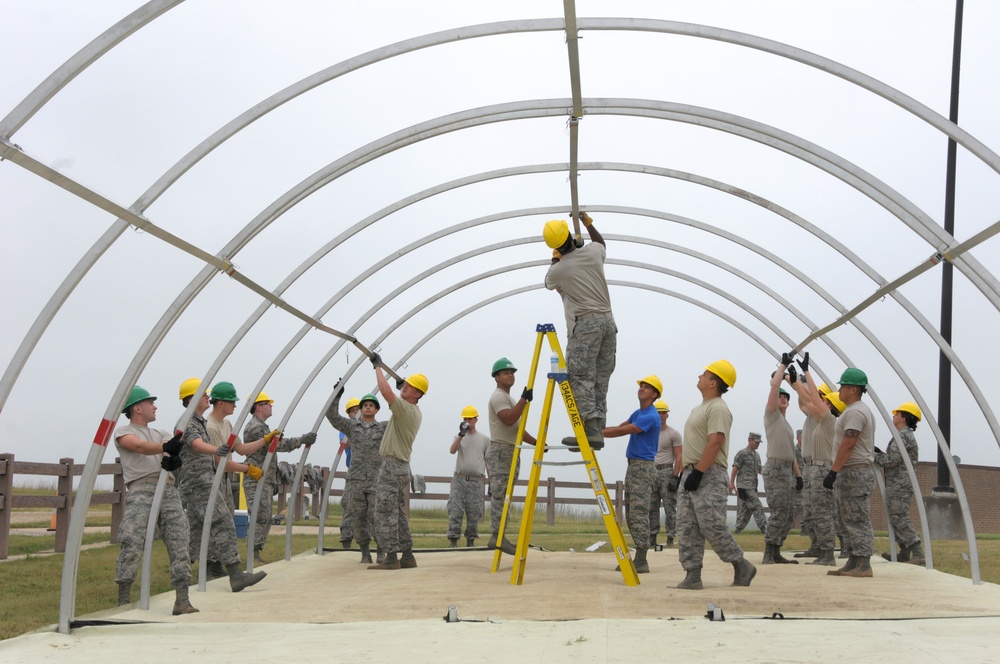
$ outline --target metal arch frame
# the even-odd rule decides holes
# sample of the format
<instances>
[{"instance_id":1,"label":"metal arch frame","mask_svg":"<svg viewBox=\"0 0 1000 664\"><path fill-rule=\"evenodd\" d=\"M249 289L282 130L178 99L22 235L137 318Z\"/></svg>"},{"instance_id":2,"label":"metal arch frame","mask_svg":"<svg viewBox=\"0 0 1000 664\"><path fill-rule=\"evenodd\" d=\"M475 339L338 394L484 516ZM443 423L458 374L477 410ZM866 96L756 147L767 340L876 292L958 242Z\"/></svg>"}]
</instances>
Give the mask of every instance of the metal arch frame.
<instances>
[{"instance_id":1,"label":"metal arch frame","mask_svg":"<svg viewBox=\"0 0 1000 664\"><path fill-rule=\"evenodd\" d=\"M733 43L743 43L743 38L746 36L739 33L731 33L727 31L718 31L717 29L713 29L711 35L691 34L691 36L705 36L714 39L720 39L724 41L730 41ZM853 81L853 74L857 74L851 70L841 67L837 65L839 73L831 71L842 78ZM908 110L914 111L908 107L908 105L899 101L904 98L878 93L882 96L902 106ZM649 24L664 25L676 25L669 22L649 21L630 21L631 23L638 24L640 23L644 25ZM770 50L761 46L767 44L777 44L766 40L756 39L754 40L757 45L753 45L754 48L759 48L762 50ZM592 27L594 29L614 29L611 27L604 27L605 20L601 19L597 19ZM938 128L947 133L951 131L962 131L948 123ZM982 159L983 157L961 140L956 139L956 141L972 151ZM792 54L790 50L789 53L786 57L792 57L792 59L800 59L791 55L804 53L801 51L796 51ZM663 30L666 31L672 31L677 32L680 34L688 34L684 31L680 30ZM773 47L770 51L784 56L784 53L777 52L782 49L774 50ZM727 35L728 39L723 39L719 36L724 34ZM881 84L871 79L872 84L876 84L880 86ZM65 80L69 80L69 74L63 79ZM887 90L891 90L891 88L887 88L887 86L881 86ZM114 44L109 44L106 48L110 48ZM99 57L100 53L97 53L94 58ZM701 28L705 26L693 26L697 28ZM55 298L58 304L60 300L59 298ZM808 64L816 65L810 61ZM812 54L808 54L810 57L806 59L811 59L811 55ZM43 330L47 323L42 326ZM783 44L779 46L786 48ZM996 170L995 165L991 166ZM378 51L382 52L383 48ZM44 100L39 103L43 104ZM639 28L631 28L635 30ZM53 94L56 92L53 89ZM736 35L740 37L733 37ZM832 63L831 64L836 65L836 63ZM919 116L921 114L915 113ZM744 45L750 45L749 43ZM926 112L930 113L929 110ZM862 87L867 87L863 85ZM678 25L682 24L675 24Z\"/></svg>"},{"instance_id":2,"label":"metal arch frame","mask_svg":"<svg viewBox=\"0 0 1000 664\"><path fill-rule=\"evenodd\" d=\"M565 30L567 21L556 19L536 19L475 25L424 35L378 48L329 67L299 81L255 105L211 135L182 158L133 204L132 209L143 211L192 166L240 130L276 108L311 89L345 74L395 56L460 40L514 33ZM1000 158L974 137L918 101L870 76L822 56L775 41L740 32L703 25L651 19L616 19L600 18L577 20L577 27L590 30L624 30L666 33L717 41L754 49L794 61L838 77L887 100L946 134L996 171L1000 173ZM150 2L141 9L152 9L149 17L130 31L123 28L139 9L68 60L1 122L0 141L11 136L59 90L94 61L148 21L170 8L176 3ZM50 299L21 344L8 371L0 380L0 407L5 402L17 375L39 339L63 303L92 265L127 227L125 220L118 219L77 264Z\"/></svg>"}]
</instances>

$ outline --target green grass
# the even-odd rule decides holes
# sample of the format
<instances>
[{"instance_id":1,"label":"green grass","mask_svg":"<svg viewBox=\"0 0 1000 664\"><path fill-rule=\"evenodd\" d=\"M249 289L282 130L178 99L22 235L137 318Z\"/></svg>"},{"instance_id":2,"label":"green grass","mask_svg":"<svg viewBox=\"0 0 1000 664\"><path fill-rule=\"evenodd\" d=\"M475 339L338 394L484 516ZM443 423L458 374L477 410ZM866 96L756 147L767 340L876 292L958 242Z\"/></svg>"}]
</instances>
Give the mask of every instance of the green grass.
<instances>
[{"instance_id":1,"label":"green grass","mask_svg":"<svg viewBox=\"0 0 1000 664\"><path fill-rule=\"evenodd\" d=\"M11 555L28 554L26 559L0 562L0 640L57 623L63 555L35 555L42 551L52 551L55 535L37 537L11 536ZM82 550L78 573L76 615L83 615L115 607L117 596L114 574L118 545ZM597 541L609 539L602 520L598 516L575 510L558 511L555 526L546 526L544 510L539 510L534 518L531 543L555 551L575 550L581 552ZM417 548L442 548L449 545L446 537L447 517L445 510L415 509L411 511L410 524ZM961 557L969 552L967 542L938 540L933 543L935 570L971 579L970 563ZM982 581L1000 584L1000 535L985 535L977 538ZM156 594L170 591L169 568L165 549L159 540L154 547L151 592ZM284 556L284 528L275 526L264 551L265 560L277 560ZM765 548L760 532L744 531L735 538L744 549L757 555ZM314 548L316 539L314 535L294 535L292 547L293 555ZM793 533L786 541L784 549L791 551L808 547L808 538ZM331 505L327 521L328 527L339 527L341 516L340 505ZM508 535L517 536L521 515L516 505L510 517ZM885 532L876 534L876 551L887 551L888 541ZM479 545L485 545L489 532L488 513L485 523L481 523ZM107 541L105 533L84 535L84 543ZM337 536L327 531L324 545L331 547L339 545ZM316 519L295 521L296 525L317 526ZM608 552L611 544L605 544L599 551ZM133 597L138 599L138 588L133 588ZM104 520L100 514L95 520Z\"/></svg>"}]
</instances>

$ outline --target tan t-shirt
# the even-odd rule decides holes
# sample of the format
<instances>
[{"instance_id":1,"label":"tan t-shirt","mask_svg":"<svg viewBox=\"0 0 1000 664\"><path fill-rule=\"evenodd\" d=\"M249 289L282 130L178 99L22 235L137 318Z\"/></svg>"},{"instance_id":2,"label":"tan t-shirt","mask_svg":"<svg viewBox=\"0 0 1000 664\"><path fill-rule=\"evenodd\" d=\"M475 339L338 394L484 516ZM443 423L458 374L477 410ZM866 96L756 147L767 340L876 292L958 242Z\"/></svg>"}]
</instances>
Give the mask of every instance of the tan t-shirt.
<instances>
[{"instance_id":1,"label":"tan t-shirt","mask_svg":"<svg viewBox=\"0 0 1000 664\"><path fill-rule=\"evenodd\" d=\"M118 439L126 435L134 435L145 441L157 443L164 443L171 439L171 435L163 431L142 426L130 424L117 427L114 433L115 444L121 459L123 479L126 483L148 476L158 476L161 468L160 464L163 458L161 454L146 455L125 449L118 444ZM168 474L168 480L173 483L173 476Z\"/></svg>"},{"instance_id":2,"label":"tan t-shirt","mask_svg":"<svg viewBox=\"0 0 1000 664\"><path fill-rule=\"evenodd\" d=\"M463 437L457 453L455 472L464 475L484 475L486 470L486 451L490 443L490 438L478 430L467 434Z\"/></svg>"},{"instance_id":3,"label":"tan t-shirt","mask_svg":"<svg viewBox=\"0 0 1000 664\"><path fill-rule=\"evenodd\" d=\"M693 409L685 424L684 441L682 456L682 463L685 467L697 464L708 445L708 435L721 432L724 436L724 442L714 462L725 470L728 466L728 450L732 420L732 415L727 405L721 397L717 397L704 401Z\"/></svg>"},{"instance_id":4,"label":"tan t-shirt","mask_svg":"<svg viewBox=\"0 0 1000 664\"><path fill-rule=\"evenodd\" d=\"M605 276L604 265L606 254L605 246L597 242L590 243L563 256L560 261L551 265L546 275L545 286L550 290L557 290L562 297L568 325L582 315L611 312L610 296ZM568 329L568 333L572 334L572 329Z\"/></svg>"},{"instance_id":5,"label":"tan t-shirt","mask_svg":"<svg viewBox=\"0 0 1000 664\"><path fill-rule=\"evenodd\" d=\"M666 428L660 431L659 436L658 451L654 459L655 465L669 464L673 465L675 458L675 452L674 448L682 445L682 438L679 432L668 425Z\"/></svg>"},{"instance_id":6,"label":"tan t-shirt","mask_svg":"<svg viewBox=\"0 0 1000 664\"><path fill-rule=\"evenodd\" d=\"M516 401L510 394L501 388L497 387L490 397L488 405L488 415L490 431L490 437L493 442L514 446L516 442L517 433L519 426L519 420L511 425L504 424L498 416L499 412L514 408Z\"/></svg>"},{"instance_id":7,"label":"tan t-shirt","mask_svg":"<svg viewBox=\"0 0 1000 664\"><path fill-rule=\"evenodd\" d=\"M845 466L859 465L872 462L874 458L874 442L875 420L869 408L860 400L847 406L836 422L834 438L835 454L844 438L844 432L852 429L860 432L859 438L852 451L851 455L845 463Z\"/></svg>"},{"instance_id":8,"label":"tan t-shirt","mask_svg":"<svg viewBox=\"0 0 1000 664\"><path fill-rule=\"evenodd\" d=\"M813 449L812 460L817 461L832 462L834 457L834 442L837 417L830 415L823 418L813 432Z\"/></svg>"},{"instance_id":9,"label":"tan t-shirt","mask_svg":"<svg viewBox=\"0 0 1000 664\"><path fill-rule=\"evenodd\" d=\"M406 401L402 397L397 397L389 408L392 414L380 445L379 452L380 458L393 457L409 463L412 451L412 447L422 420L421 412L417 406Z\"/></svg>"},{"instance_id":10,"label":"tan t-shirt","mask_svg":"<svg viewBox=\"0 0 1000 664\"><path fill-rule=\"evenodd\" d=\"M217 447L228 443L230 435L233 431L231 423L225 418L219 420L210 416L206 417L206 427L210 438L209 442Z\"/></svg>"},{"instance_id":11,"label":"tan t-shirt","mask_svg":"<svg viewBox=\"0 0 1000 664\"><path fill-rule=\"evenodd\" d=\"M780 410L776 409L772 411L765 410L763 421L767 443L767 459L782 462L791 462L795 461L794 438L794 433L791 426Z\"/></svg>"}]
</instances>

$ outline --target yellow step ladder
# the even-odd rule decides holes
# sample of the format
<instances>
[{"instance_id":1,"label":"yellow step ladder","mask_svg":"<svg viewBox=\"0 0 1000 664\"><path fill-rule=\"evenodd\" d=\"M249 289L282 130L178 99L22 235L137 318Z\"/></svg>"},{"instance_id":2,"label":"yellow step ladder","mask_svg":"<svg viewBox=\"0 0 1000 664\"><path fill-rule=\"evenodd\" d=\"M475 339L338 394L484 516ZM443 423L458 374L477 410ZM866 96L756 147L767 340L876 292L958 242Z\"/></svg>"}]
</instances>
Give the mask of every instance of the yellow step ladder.
<instances>
[{"instance_id":1,"label":"yellow step ladder","mask_svg":"<svg viewBox=\"0 0 1000 664\"><path fill-rule=\"evenodd\" d=\"M540 358L543 339L547 339L552 352L558 355L558 372L547 374L547 385L523 511L511 577L511 585L522 585L541 473L546 447L546 441L553 399L557 384L575 434L583 460L572 463L585 466L620 569L627 587L639 585L639 580L595 455L587 440L583 424L568 379L565 359L553 324L538 324L536 328L537 336L526 388L532 390ZM516 472L530 403L525 406L520 420L499 529L497 547L494 553L492 572L498 572L502 553L500 546L504 535L516 479Z\"/></svg>"}]
</instances>

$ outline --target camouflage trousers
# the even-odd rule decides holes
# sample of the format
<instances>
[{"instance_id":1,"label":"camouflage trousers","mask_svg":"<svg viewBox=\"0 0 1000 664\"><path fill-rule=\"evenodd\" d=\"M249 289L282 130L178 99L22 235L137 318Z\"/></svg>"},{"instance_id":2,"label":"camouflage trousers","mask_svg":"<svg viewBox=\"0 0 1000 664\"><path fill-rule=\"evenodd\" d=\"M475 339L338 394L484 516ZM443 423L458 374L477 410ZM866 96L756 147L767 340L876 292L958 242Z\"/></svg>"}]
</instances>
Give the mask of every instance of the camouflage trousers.
<instances>
[{"instance_id":1,"label":"camouflage trousers","mask_svg":"<svg viewBox=\"0 0 1000 664\"><path fill-rule=\"evenodd\" d=\"M279 488L275 485L266 483L261 485L262 494L260 499L255 526L253 548L258 551L262 550L271 530L273 511L273 498ZM258 484L249 474L243 474L243 486L249 510L252 511Z\"/></svg>"},{"instance_id":2,"label":"camouflage trousers","mask_svg":"<svg viewBox=\"0 0 1000 664\"><path fill-rule=\"evenodd\" d=\"M350 488L349 483L345 483L345 487L342 494L340 503L342 510L342 516L340 528L340 541L345 542L352 539L354 535L352 515L350 509ZM372 506L375 500L372 500Z\"/></svg>"},{"instance_id":3,"label":"camouflage trousers","mask_svg":"<svg viewBox=\"0 0 1000 664\"><path fill-rule=\"evenodd\" d=\"M839 472L834 487L834 492L840 520L845 530L845 546L851 555L870 558L874 552L874 539L870 516L870 498L875 485L874 470L868 465L845 467Z\"/></svg>"},{"instance_id":4,"label":"camouflage trousers","mask_svg":"<svg viewBox=\"0 0 1000 664\"><path fill-rule=\"evenodd\" d=\"M912 489L908 487L904 490L887 490L887 499L889 510L889 521L894 533L897 544L907 546L921 541L910 519L910 509L913 493Z\"/></svg>"},{"instance_id":5,"label":"camouflage trousers","mask_svg":"<svg viewBox=\"0 0 1000 664\"><path fill-rule=\"evenodd\" d=\"M833 491L825 488L822 483L830 468L830 463L824 461L823 465L805 465L803 469L804 489L804 508L805 518L811 526L810 534L811 542L813 548L828 550L834 549L836 544L836 511Z\"/></svg>"},{"instance_id":6,"label":"camouflage trousers","mask_svg":"<svg viewBox=\"0 0 1000 664\"><path fill-rule=\"evenodd\" d=\"M499 529L511 470L511 466L515 452L514 446L495 442L491 442L487 450L486 463L489 478L490 494L490 522L491 534L499 533ZM519 471L520 462L518 457L515 468L514 479L516 481Z\"/></svg>"},{"instance_id":7,"label":"camouflage trousers","mask_svg":"<svg viewBox=\"0 0 1000 664\"><path fill-rule=\"evenodd\" d=\"M654 480L651 488L649 517L650 521L650 537L651 541L658 533L660 529L660 523L659 514L661 505L664 511L664 524L667 536L673 538L676 534L676 518L677 492L668 491L667 486L673 475L673 467L654 470Z\"/></svg>"},{"instance_id":8,"label":"camouflage trousers","mask_svg":"<svg viewBox=\"0 0 1000 664\"><path fill-rule=\"evenodd\" d=\"M616 364L617 329L613 317L609 314L593 316L576 321L566 347L566 357L568 378L579 413L584 422L596 419L601 420L601 427L606 418L608 385Z\"/></svg>"},{"instance_id":9,"label":"camouflage trousers","mask_svg":"<svg viewBox=\"0 0 1000 664\"><path fill-rule=\"evenodd\" d=\"M728 478L726 469L714 464L705 472L698 489L689 493L683 485L691 470L685 468L678 494L677 526L679 537L678 557L684 570L700 569L703 565L706 539L722 561L737 562L745 555L728 529L726 518L728 495Z\"/></svg>"},{"instance_id":10,"label":"camouflage trousers","mask_svg":"<svg viewBox=\"0 0 1000 664\"><path fill-rule=\"evenodd\" d=\"M360 545L369 544L371 539L377 539L374 526L376 519L376 487L377 479L363 478L347 478L344 499L348 500L345 515L347 525L346 536L343 519L340 537L343 542L353 537Z\"/></svg>"},{"instance_id":11,"label":"camouflage trousers","mask_svg":"<svg viewBox=\"0 0 1000 664\"><path fill-rule=\"evenodd\" d=\"M119 535L121 547L116 564L116 583L131 583L136 579L143 554L152 501L156 485L155 481L140 481L128 489ZM191 568L188 546L189 539L188 520L184 513L179 494L175 486L167 485L163 493L157 522L161 536L166 546L170 563L171 584L189 583L191 578Z\"/></svg>"},{"instance_id":12,"label":"camouflage trousers","mask_svg":"<svg viewBox=\"0 0 1000 664\"><path fill-rule=\"evenodd\" d=\"M794 526L795 521L799 520L801 530L808 530L808 523L804 516L804 507L803 494L805 490L803 486L803 491L793 490L792 525Z\"/></svg>"},{"instance_id":13,"label":"camouflage trousers","mask_svg":"<svg viewBox=\"0 0 1000 664\"><path fill-rule=\"evenodd\" d=\"M652 487L655 477L655 469L653 460L629 459L625 479L625 507L626 521L636 549L649 549L649 540L650 522L649 518Z\"/></svg>"},{"instance_id":14,"label":"camouflage trousers","mask_svg":"<svg viewBox=\"0 0 1000 664\"><path fill-rule=\"evenodd\" d=\"M769 460L765 465L763 470L764 486L770 510L770 514L765 535L765 543L779 546L784 543L792 527L793 509L793 494L795 490L795 482L792 463Z\"/></svg>"},{"instance_id":15,"label":"camouflage trousers","mask_svg":"<svg viewBox=\"0 0 1000 664\"><path fill-rule=\"evenodd\" d=\"M207 560L221 562L224 566L240 562L233 512L225 498L225 485L220 485L221 495L217 496L211 518ZM190 560L195 561L199 559L203 531L211 485L190 489L184 493L190 532L189 549Z\"/></svg>"},{"instance_id":16,"label":"camouflage trousers","mask_svg":"<svg viewBox=\"0 0 1000 664\"><path fill-rule=\"evenodd\" d=\"M388 554L412 550L413 544L406 511L406 493L410 480L410 466L408 462L392 457L386 457L382 461L376 483L375 492L376 496L375 507L375 537L380 550Z\"/></svg>"},{"instance_id":17,"label":"camouflage trousers","mask_svg":"<svg viewBox=\"0 0 1000 664\"><path fill-rule=\"evenodd\" d=\"M751 516L753 517L758 528L762 533L766 533L768 525L768 518L763 506L757 493L756 489L738 489L737 512L737 518L735 526L735 530L739 532L745 529L749 523Z\"/></svg>"},{"instance_id":18,"label":"camouflage trousers","mask_svg":"<svg viewBox=\"0 0 1000 664\"><path fill-rule=\"evenodd\" d=\"M461 534L463 515L466 519L465 538L470 539L479 538L478 523L484 513L483 481L481 477L455 475L452 479L447 507L449 515L447 537L451 539L458 539Z\"/></svg>"}]
</instances>

